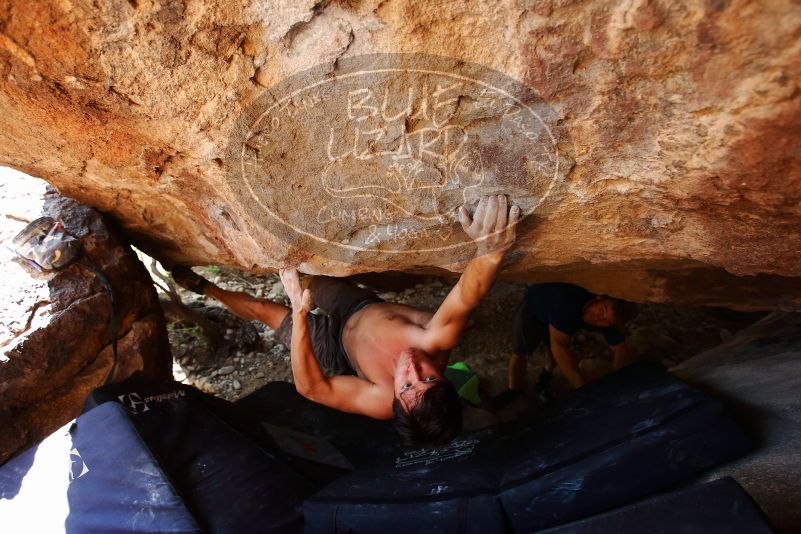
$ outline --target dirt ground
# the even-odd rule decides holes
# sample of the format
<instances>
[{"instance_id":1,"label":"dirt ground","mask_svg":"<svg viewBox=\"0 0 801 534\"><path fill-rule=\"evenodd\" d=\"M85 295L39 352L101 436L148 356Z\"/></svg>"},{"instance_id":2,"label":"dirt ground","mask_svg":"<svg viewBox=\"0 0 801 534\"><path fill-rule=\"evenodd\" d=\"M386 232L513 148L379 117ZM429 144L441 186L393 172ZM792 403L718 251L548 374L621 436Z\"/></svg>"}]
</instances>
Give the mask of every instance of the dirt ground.
<instances>
[{"instance_id":1,"label":"dirt ground","mask_svg":"<svg viewBox=\"0 0 801 534\"><path fill-rule=\"evenodd\" d=\"M221 337L217 343L211 342L197 325L168 313L168 329L174 360L174 376L178 380L232 401L245 396L273 380L292 381L289 349L274 340L274 331L262 323L239 319L212 298L197 295L179 288L178 293L183 302L218 327ZM727 339L759 318L763 314L741 313L715 308L645 304L640 306L638 316L627 325L629 346L640 358L658 362L668 368ZM459 347L452 352L451 362L464 361L479 375L482 387L489 396L506 390L507 362L511 348L511 329L515 312L525 288L523 284L497 283L490 294L472 316L473 324L464 335ZM197 272L222 288L233 291L243 291L255 296L289 304L278 275L256 275L213 266L194 268ZM434 311L450 289L452 284L432 277L406 279L406 288L395 279L392 291L377 291L382 299ZM573 337L574 353L582 358L581 368L600 370L611 369L611 354L600 337L590 333L580 332ZM530 384L534 382L544 360L544 351L538 350L528 368Z\"/></svg>"}]
</instances>

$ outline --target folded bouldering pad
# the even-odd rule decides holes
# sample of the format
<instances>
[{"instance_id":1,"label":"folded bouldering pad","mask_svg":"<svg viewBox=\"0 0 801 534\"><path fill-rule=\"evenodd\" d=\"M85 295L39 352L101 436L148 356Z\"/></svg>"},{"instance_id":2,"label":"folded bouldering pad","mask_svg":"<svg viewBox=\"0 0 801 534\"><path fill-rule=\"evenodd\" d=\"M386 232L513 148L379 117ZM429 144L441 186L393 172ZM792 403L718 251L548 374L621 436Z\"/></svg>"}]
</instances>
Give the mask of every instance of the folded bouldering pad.
<instances>
[{"instance_id":1,"label":"folded bouldering pad","mask_svg":"<svg viewBox=\"0 0 801 534\"><path fill-rule=\"evenodd\" d=\"M723 404L655 366L641 364L624 369L574 392L530 419L461 436L447 447L414 449L395 454L337 479L304 502L305 529L310 532L369 532L389 530L400 524L412 530L443 532L506 531L531 532L601 513L664 489L716 465L735 459L749 451L752 443Z\"/></svg>"}]
</instances>

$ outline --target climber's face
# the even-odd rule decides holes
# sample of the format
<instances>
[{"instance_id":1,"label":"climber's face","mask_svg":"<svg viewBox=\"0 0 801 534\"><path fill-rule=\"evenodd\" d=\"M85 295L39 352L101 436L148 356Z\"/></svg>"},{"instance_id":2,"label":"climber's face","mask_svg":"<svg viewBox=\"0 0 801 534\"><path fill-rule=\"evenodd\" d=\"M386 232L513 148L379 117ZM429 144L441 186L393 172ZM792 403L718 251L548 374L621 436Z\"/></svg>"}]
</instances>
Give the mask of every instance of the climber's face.
<instances>
[{"instance_id":1,"label":"climber's face","mask_svg":"<svg viewBox=\"0 0 801 534\"><path fill-rule=\"evenodd\" d=\"M583 312L583 321L592 326L603 328L611 326L616 323L613 300L607 297L599 296L594 299L585 305Z\"/></svg>"},{"instance_id":2,"label":"climber's face","mask_svg":"<svg viewBox=\"0 0 801 534\"><path fill-rule=\"evenodd\" d=\"M409 348L400 353L395 370L394 383L395 397L399 399L404 408L408 411L415 407L426 390L445 379L438 367L424 351L414 348Z\"/></svg>"}]
</instances>

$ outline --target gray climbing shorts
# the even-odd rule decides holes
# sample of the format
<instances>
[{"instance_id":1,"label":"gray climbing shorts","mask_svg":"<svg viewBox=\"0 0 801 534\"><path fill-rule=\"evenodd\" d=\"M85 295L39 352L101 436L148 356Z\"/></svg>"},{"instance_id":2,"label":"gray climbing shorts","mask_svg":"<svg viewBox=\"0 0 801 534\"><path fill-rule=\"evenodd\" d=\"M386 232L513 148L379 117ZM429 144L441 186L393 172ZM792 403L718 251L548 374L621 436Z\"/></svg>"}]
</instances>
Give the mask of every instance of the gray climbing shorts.
<instances>
[{"instance_id":1,"label":"gray climbing shorts","mask_svg":"<svg viewBox=\"0 0 801 534\"><path fill-rule=\"evenodd\" d=\"M373 291L362 288L346 280L331 277L317 276L312 279L309 288L312 294L313 304L324 313L311 313L307 315L309 334L315 355L326 375L356 375L342 344L342 331L349 317L370 303L383 302ZM284 319L275 333L276 339L287 347L291 347L292 324L293 324L291 312Z\"/></svg>"}]
</instances>

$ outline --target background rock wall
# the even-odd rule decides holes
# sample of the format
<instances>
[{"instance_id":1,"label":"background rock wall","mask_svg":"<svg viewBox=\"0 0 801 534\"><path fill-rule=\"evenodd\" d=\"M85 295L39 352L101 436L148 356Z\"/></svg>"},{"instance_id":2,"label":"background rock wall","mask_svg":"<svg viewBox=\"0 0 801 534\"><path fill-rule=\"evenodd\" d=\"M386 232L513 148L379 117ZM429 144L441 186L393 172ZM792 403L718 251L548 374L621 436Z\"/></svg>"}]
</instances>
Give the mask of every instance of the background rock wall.
<instances>
[{"instance_id":1,"label":"background rock wall","mask_svg":"<svg viewBox=\"0 0 801 534\"><path fill-rule=\"evenodd\" d=\"M798 314L773 313L738 333L735 337L717 347L700 354L671 369L680 377L724 400L736 411L739 420L745 425L755 442L756 450L742 459L722 466L704 475L704 479L714 479L730 475L739 481L769 517L772 526L779 533L796 532L801 524L801 512L795 504L799 499L801 471L798 460L798 443L801 438L798 391L801 384L799 339L801 339L801 321Z\"/></svg>"},{"instance_id":2,"label":"background rock wall","mask_svg":"<svg viewBox=\"0 0 801 534\"><path fill-rule=\"evenodd\" d=\"M695 302L750 309L801 308L801 149L801 4L790 0L670 2L666 0L421 2L367 1L274 2L205 0L167 1L130 0L29 2L6 0L0 10L0 163L51 181L62 193L114 215L153 255L176 262L226 264L257 271L298 263L304 271L342 275L377 269L353 259L345 262L305 253L302 243L280 242L260 225L253 208L232 188L226 171L225 148L238 117L264 90L300 70L325 63L333 72L343 58L374 52L428 53L457 58L491 67L530 86L552 107L573 143L575 164L561 185L560 202L526 219L504 273L510 278L530 280L562 279L635 300ZM434 271L431 261L399 257L386 270Z\"/></svg>"},{"instance_id":3,"label":"background rock wall","mask_svg":"<svg viewBox=\"0 0 801 534\"><path fill-rule=\"evenodd\" d=\"M27 183L23 177L8 176L0 185L0 240L6 243L31 220L46 215L62 221L69 234L81 239L82 253L75 262L59 271L39 272L4 247L0 248L0 265L5 277L0 289L0 403L0 464L15 453L38 441L80 414L85 398L108 378L112 383L124 380L139 370L146 377L163 379L171 377L171 359L164 318L150 276L129 247L113 229L108 227L98 212L53 192L44 192L43 182ZM117 360L115 368L110 335L112 307L117 327ZM103 273L112 288L113 302L104 286L95 271Z\"/></svg>"}]
</instances>

